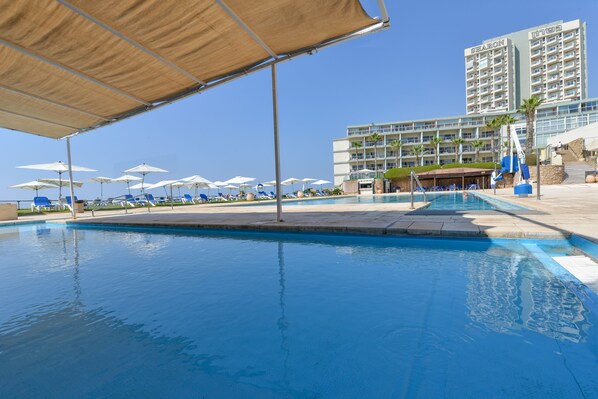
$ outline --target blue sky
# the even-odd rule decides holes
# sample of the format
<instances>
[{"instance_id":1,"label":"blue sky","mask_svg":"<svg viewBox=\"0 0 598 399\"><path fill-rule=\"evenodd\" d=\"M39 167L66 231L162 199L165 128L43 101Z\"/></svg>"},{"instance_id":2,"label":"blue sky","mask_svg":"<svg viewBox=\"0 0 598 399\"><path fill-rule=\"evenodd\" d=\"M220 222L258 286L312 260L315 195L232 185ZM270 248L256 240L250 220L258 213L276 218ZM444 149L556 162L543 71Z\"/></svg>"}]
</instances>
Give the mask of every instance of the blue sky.
<instances>
[{"instance_id":1,"label":"blue sky","mask_svg":"<svg viewBox=\"0 0 598 399\"><path fill-rule=\"evenodd\" d=\"M598 97L594 84L598 66L598 0L578 0L567 2L548 0L504 0L500 2L464 1L409 2L386 0L392 26L390 30L367 36L326 49L312 56L304 56L278 66L282 177L310 177L332 180L332 139L345 136L346 125L465 114L465 94L463 50L489 38L557 20L581 19L587 23L588 41L589 97ZM98 169L98 173L77 173L74 179L85 180L96 175L116 177L125 169L144 162L167 169L170 173L147 177L152 182L165 178L180 178L195 174L214 180L225 180L236 175L251 176L263 181L274 179L270 71L265 70L155 111L72 139L73 163ZM32 192L7 188L11 185L43 177L56 177L47 172L19 169L14 166L66 160L66 142L0 129L0 199L31 199ZM99 184L87 183L77 193L80 197L93 198L99 195ZM106 185L104 196L125 194L125 185ZM370 15L379 16L375 0L363 0L363 4ZM57 198L57 190L45 190L45 194L52 198Z\"/></svg>"}]
</instances>

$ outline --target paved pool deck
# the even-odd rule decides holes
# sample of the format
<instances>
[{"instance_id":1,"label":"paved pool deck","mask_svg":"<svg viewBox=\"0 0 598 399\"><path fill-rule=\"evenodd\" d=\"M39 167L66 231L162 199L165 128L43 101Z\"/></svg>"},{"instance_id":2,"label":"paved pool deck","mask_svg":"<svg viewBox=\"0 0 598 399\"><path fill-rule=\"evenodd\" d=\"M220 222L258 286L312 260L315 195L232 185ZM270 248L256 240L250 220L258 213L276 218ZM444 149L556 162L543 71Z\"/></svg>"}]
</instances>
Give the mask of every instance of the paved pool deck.
<instances>
[{"instance_id":1,"label":"paved pool deck","mask_svg":"<svg viewBox=\"0 0 598 399\"><path fill-rule=\"evenodd\" d=\"M237 203L219 204L207 204L173 207L153 207L149 213L146 208L134 208L127 214L122 210L95 212L94 217L89 211L79 215L76 221L70 220L70 214L60 213L22 217L19 221L36 221L40 220L78 224L154 226L256 230L268 230L378 234L481 237L550 239L568 238L572 233L598 243L598 184L579 184L575 185L543 186L540 201L534 197L522 198L515 197L511 189L497 190L495 196L491 190L479 191L479 195L493 197L525 207L528 210L494 211L429 211L422 209L423 203L416 203L416 210L409 209L409 203L350 204L283 206L283 222L275 222L275 204L255 206Z\"/></svg>"}]
</instances>

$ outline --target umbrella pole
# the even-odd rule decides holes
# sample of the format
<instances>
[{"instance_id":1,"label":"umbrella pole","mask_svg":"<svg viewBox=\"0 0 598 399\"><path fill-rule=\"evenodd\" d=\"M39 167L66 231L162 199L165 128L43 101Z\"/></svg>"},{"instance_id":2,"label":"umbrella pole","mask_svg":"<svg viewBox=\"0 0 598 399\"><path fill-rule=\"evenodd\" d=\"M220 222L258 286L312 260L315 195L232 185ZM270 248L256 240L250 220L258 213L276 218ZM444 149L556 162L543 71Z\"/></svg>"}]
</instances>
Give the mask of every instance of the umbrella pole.
<instances>
[{"instance_id":1,"label":"umbrella pole","mask_svg":"<svg viewBox=\"0 0 598 399\"><path fill-rule=\"evenodd\" d=\"M172 189L172 183L170 186L170 194L171 206L171 210L175 209L174 208L173 198ZM179 191L180 193L180 189L179 187Z\"/></svg>"},{"instance_id":2,"label":"umbrella pole","mask_svg":"<svg viewBox=\"0 0 598 399\"><path fill-rule=\"evenodd\" d=\"M68 169L69 175L70 189L71 203L71 207L72 219L76 219L75 201L74 190L72 170L71 152L70 145L70 137L66 138L67 147ZM61 181L59 181L60 186L61 185ZM59 176L61 176L61 173L59 173Z\"/></svg>"},{"instance_id":3,"label":"umbrella pole","mask_svg":"<svg viewBox=\"0 0 598 399\"><path fill-rule=\"evenodd\" d=\"M277 214L276 218L277 222L282 222L282 202L281 183L280 160L279 135L278 116L277 93L276 64L272 64L271 67L272 93L273 115L274 148L275 161L276 195L276 204Z\"/></svg>"},{"instance_id":4,"label":"umbrella pole","mask_svg":"<svg viewBox=\"0 0 598 399\"><path fill-rule=\"evenodd\" d=\"M58 171L59 177L59 203L62 197L61 194L62 185L61 176L62 172L60 171ZM67 149L69 146L68 141L67 143Z\"/></svg>"}]
</instances>

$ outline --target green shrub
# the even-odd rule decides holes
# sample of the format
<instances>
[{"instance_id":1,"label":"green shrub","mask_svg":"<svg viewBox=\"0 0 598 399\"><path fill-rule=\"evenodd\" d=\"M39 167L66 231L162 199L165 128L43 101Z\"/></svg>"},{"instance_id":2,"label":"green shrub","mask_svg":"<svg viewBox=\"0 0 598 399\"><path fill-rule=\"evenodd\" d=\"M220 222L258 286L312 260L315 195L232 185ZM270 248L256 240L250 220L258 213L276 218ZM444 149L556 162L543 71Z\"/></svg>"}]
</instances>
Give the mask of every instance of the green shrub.
<instances>
[{"instance_id":1,"label":"green shrub","mask_svg":"<svg viewBox=\"0 0 598 399\"><path fill-rule=\"evenodd\" d=\"M415 171L416 173L420 173L438 169L468 168L491 169L497 168L500 169L500 165L492 162L481 162L477 163L455 163L445 164L441 166L437 165L431 165L412 167L398 168L394 168L387 171L384 176L387 179L398 179L405 178L409 177L411 171Z\"/></svg>"},{"instance_id":2,"label":"green shrub","mask_svg":"<svg viewBox=\"0 0 598 399\"><path fill-rule=\"evenodd\" d=\"M408 177L411 171L415 171L417 173L425 172L441 168L439 165L427 165L425 166L410 167L400 168L394 168L389 170L385 173L384 177L388 179L394 179Z\"/></svg>"}]
</instances>

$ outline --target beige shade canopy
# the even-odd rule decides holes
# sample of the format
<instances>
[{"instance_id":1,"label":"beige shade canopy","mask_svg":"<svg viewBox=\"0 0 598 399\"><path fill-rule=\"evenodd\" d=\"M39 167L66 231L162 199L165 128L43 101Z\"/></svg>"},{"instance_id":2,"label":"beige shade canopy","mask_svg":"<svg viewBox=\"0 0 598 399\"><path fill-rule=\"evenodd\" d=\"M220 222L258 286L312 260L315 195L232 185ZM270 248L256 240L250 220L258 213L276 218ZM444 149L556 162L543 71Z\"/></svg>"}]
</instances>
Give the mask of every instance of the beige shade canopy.
<instances>
[{"instance_id":1,"label":"beige shade canopy","mask_svg":"<svg viewBox=\"0 0 598 399\"><path fill-rule=\"evenodd\" d=\"M273 63L331 44L348 36L386 27L388 22L370 18L357 0L187 0L183 1L167 0L126 1L118 0L44 0L26 1L0 0L0 127L16 130L53 138L61 138L108 124L190 95Z\"/></svg>"}]
</instances>

